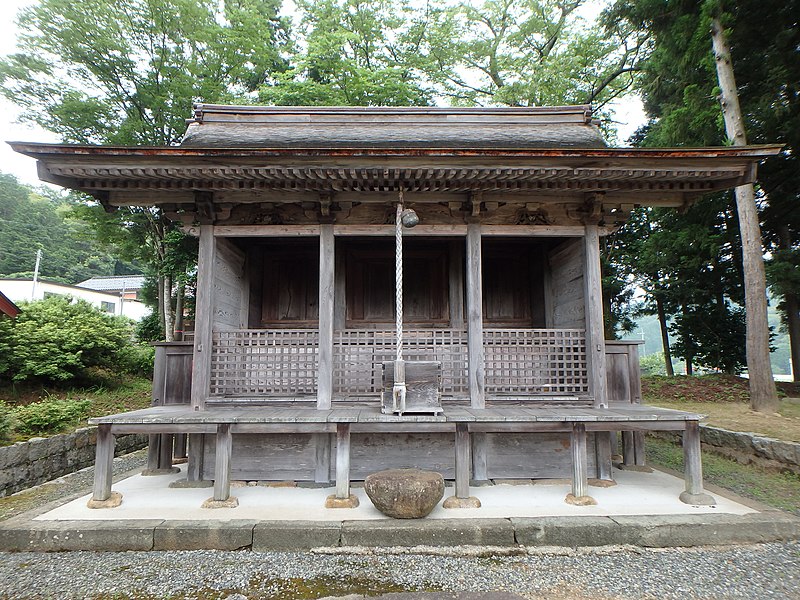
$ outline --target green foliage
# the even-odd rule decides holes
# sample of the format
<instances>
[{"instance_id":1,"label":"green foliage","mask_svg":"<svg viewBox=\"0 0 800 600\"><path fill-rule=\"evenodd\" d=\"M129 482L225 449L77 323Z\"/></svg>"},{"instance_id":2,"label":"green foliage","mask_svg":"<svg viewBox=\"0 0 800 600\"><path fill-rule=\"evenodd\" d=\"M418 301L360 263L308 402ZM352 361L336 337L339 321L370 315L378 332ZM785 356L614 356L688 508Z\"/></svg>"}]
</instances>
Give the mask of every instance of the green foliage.
<instances>
[{"instance_id":1,"label":"green foliage","mask_svg":"<svg viewBox=\"0 0 800 600\"><path fill-rule=\"evenodd\" d=\"M135 327L135 338L138 342L142 343L158 341L162 340L162 330L159 323L159 317L155 312L151 312L139 321Z\"/></svg>"},{"instance_id":2,"label":"green foliage","mask_svg":"<svg viewBox=\"0 0 800 600\"><path fill-rule=\"evenodd\" d=\"M2 400L0 400L0 444L7 442L9 440L13 426L13 416L12 409Z\"/></svg>"},{"instance_id":3,"label":"green foliage","mask_svg":"<svg viewBox=\"0 0 800 600\"><path fill-rule=\"evenodd\" d=\"M84 301L72 302L67 298L58 296L31 303L22 303L20 315L14 321L3 321L4 335L0 345L5 345L1 375L19 381L34 379L49 381L64 381L72 379L89 367L114 367L119 359L120 350L129 344L131 332L130 322L123 318L111 316L93 307Z\"/></svg>"},{"instance_id":4,"label":"green foliage","mask_svg":"<svg viewBox=\"0 0 800 600\"><path fill-rule=\"evenodd\" d=\"M657 375L666 376L666 368L663 352L657 352L641 357L639 363L640 369L643 376L652 376Z\"/></svg>"},{"instance_id":5,"label":"green foliage","mask_svg":"<svg viewBox=\"0 0 800 600\"><path fill-rule=\"evenodd\" d=\"M131 344L123 346L118 353L118 365L121 370L132 375L146 377L152 377L153 374L155 349L148 344L144 344L140 343L135 345Z\"/></svg>"},{"instance_id":6,"label":"green foliage","mask_svg":"<svg viewBox=\"0 0 800 600\"><path fill-rule=\"evenodd\" d=\"M12 175L0 174L0 249L0 277L31 278L37 249L43 249L39 276L71 285L94 276L114 275L116 260L99 248L98 244L87 235L87 225L73 218L71 211L72 197L46 188L35 189L19 183Z\"/></svg>"},{"instance_id":7,"label":"green foliage","mask_svg":"<svg viewBox=\"0 0 800 600\"><path fill-rule=\"evenodd\" d=\"M15 422L14 428L17 432L28 435L33 435L57 432L70 425L75 423L87 415L91 402L87 399L46 399L39 402L17 407L13 411Z\"/></svg>"}]
</instances>

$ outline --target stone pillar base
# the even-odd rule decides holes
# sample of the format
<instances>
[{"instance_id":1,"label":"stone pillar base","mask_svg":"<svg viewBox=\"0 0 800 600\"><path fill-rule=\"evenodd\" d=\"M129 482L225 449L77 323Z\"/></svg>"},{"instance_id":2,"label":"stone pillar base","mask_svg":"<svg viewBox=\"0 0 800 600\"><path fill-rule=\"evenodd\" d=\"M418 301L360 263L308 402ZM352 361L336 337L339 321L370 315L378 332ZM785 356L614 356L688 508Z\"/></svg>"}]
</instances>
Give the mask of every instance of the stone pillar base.
<instances>
[{"instance_id":1,"label":"stone pillar base","mask_svg":"<svg viewBox=\"0 0 800 600\"><path fill-rule=\"evenodd\" d=\"M174 474L181 472L178 467L172 467L170 468L144 469L141 473L142 476L154 476Z\"/></svg>"},{"instance_id":2,"label":"stone pillar base","mask_svg":"<svg viewBox=\"0 0 800 600\"><path fill-rule=\"evenodd\" d=\"M626 465L621 463L615 466L619 469L625 471L640 472L647 473L651 473L655 470L649 466L643 465Z\"/></svg>"},{"instance_id":3,"label":"stone pillar base","mask_svg":"<svg viewBox=\"0 0 800 600\"><path fill-rule=\"evenodd\" d=\"M593 487L606 488L613 487L617 485L616 481L608 479L604 479L590 478L588 481L588 485Z\"/></svg>"},{"instance_id":4,"label":"stone pillar base","mask_svg":"<svg viewBox=\"0 0 800 600\"><path fill-rule=\"evenodd\" d=\"M358 497L354 495L351 495L347 498L339 498L335 495L331 495L326 498L325 504L325 508L333 509L340 508L357 508L360 503Z\"/></svg>"},{"instance_id":5,"label":"stone pillar base","mask_svg":"<svg viewBox=\"0 0 800 600\"><path fill-rule=\"evenodd\" d=\"M230 508L234 508L238 507L239 503L237 498L231 495L228 499L224 500L216 500L212 497L203 502L200 508L209 509Z\"/></svg>"},{"instance_id":6,"label":"stone pillar base","mask_svg":"<svg viewBox=\"0 0 800 600\"><path fill-rule=\"evenodd\" d=\"M586 506L597 505L597 501L590 496L579 496L577 497L570 493L565 497L565 502L568 504L578 506Z\"/></svg>"},{"instance_id":7,"label":"stone pillar base","mask_svg":"<svg viewBox=\"0 0 800 600\"><path fill-rule=\"evenodd\" d=\"M106 500L98 500L90 499L87 503L87 507L91 509L97 509L114 508L121 505L123 496L120 492L112 491Z\"/></svg>"},{"instance_id":8,"label":"stone pillar base","mask_svg":"<svg viewBox=\"0 0 800 600\"><path fill-rule=\"evenodd\" d=\"M684 491L679 496L680 501L686 504L693 505L700 505L705 506L718 504L717 503L714 497L706 493L700 493L694 494Z\"/></svg>"},{"instance_id":9,"label":"stone pillar base","mask_svg":"<svg viewBox=\"0 0 800 600\"><path fill-rule=\"evenodd\" d=\"M461 498L454 496L446 498L443 504L443 508L447 509L470 508L481 508L481 501L476 497Z\"/></svg>"},{"instance_id":10,"label":"stone pillar base","mask_svg":"<svg viewBox=\"0 0 800 600\"><path fill-rule=\"evenodd\" d=\"M214 482L209 480L204 480L190 481L187 479L180 479L170 483L168 487L171 488L176 488L180 489L185 488L206 488L213 487Z\"/></svg>"}]
</instances>

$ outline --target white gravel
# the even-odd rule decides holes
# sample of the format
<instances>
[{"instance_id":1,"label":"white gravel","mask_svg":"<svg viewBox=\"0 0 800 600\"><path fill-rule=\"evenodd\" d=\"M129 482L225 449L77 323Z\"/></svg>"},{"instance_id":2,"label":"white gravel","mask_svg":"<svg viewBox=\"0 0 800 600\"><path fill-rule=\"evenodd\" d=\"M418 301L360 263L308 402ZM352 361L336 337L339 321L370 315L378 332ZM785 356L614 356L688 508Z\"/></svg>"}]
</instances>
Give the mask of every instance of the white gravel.
<instances>
[{"instance_id":1,"label":"white gravel","mask_svg":"<svg viewBox=\"0 0 800 600\"><path fill-rule=\"evenodd\" d=\"M607 548L574 551L536 550L517 556L424 555L370 551L347 554L230 552L204 551L181 552L67 553L24 553L3 555L0 564L0 598L134 598L138 599L211 598L279 598L283 600L405 591L440 590L451 592L510 591L529 598L596 599L624 598L629 599L800 599L800 542L724 548L652 550L625 548Z\"/></svg>"}]
</instances>

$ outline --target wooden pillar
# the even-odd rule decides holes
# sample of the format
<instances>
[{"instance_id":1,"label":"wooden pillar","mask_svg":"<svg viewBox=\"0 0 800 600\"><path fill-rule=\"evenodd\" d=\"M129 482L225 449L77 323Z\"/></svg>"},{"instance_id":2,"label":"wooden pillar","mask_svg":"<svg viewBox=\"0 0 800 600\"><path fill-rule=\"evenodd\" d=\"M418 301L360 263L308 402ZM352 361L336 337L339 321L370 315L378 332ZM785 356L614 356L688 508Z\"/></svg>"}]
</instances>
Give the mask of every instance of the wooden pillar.
<instances>
[{"instance_id":1,"label":"wooden pillar","mask_svg":"<svg viewBox=\"0 0 800 600\"><path fill-rule=\"evenodd\" d=\"M112 433L110 424L98 425L97 435L95 468L93 492L92 500L96 502L103 502L109 500L111 493L115 439Z\"/></svg>"},{"instance_id":2,"label":"wooden pillar","mask_svg":"<svg viewBox=\"0 0 800 600\"><path fill-rule=\"evenodd\" d=\"M337 423L336 478L336 498L342 500L350 499L350 423Z\"/></svg>"},{"instance_id":3,"label":"wooden pillar","mask_svg":"<svg viewBox=\"0 0 800 600\"><path fill-rule=\"evenodd\" d=\"M319 254L319 328L317 402L317 409L327 409L331 407L333 391L333 340L335 309L335 267L336 263L333 224L321 224L320 229ZM329 434L315 434L313 438L316 450L315 482L320 483L328 482L330 478L330 451L331 439Z\"/></svg>"},{"instance_id":4,"label":"wooden pillar","mask_svg":"<svg viewBox=\"0 0 800 600\"><path fill-rule=\"evenodd\" d=\"M482 259L481 228L480 224L471 224L467 226L466 247L466 281L468 352L468 382L471 408L485 408L485 354L483 336L482 290ZM473 475L476 480L484 481L488 479L488 472L486 452L486 434L474 434L473 439Z\"/></svg>"},{"instance_id":5,"label":"wooden pillar","mask_svg":"<svg viewBox=\"0 0 800 600\"><path fill-rule=\"evenodd\" d=\"M685 478L685 491L680 494L680 500L686 504L699 505L711 505L716 504L716 500L704 491L703 482L699 425L697 421L687 421L683 436L683 443Z\"/></svg>"},{"instance_id":6,"label":"wooden pillar","mask_svg":"<svg viewBox=\"0 0 800 600\"><path fill-rule=\"evenodd\" d=\"M596 475L598 479L608 481L613 481L612 448L612 432L605 432L599 431L595 433L596 459Z\"/></svg>"},{"instance_id":7,"label":"wooden pillar","mask_svg":"<svg viewBox=\"0 0 800 600\"><path fill-rule=\"evenodd\" d=\"M201 410L205 408L205 403L210 390L212 344L212 340L214 272L216 259L216 244L213 225L201 225L199 243L195 331L191 394L191 404L194 410Z\"/></svg>"},{"instance_id":8,"label":"wooden pillar","mask_svg":"<svg viewBox=\"0 0 800 600\"><path fill-rule=\"evenodd\" d=\"M572 423L571 435L572 475L572 490L566 499L567 503L581 506L597 504L595 500L588 495L588 470L587 437L585 423Z\"/></svg>"},{"instance_id":9,"label":"wooden pillar","mask_svg":"<svg viewBox=\"0 0 800 600\"><path fill-rule=\"evenodd\" d=\"M203 481L204 443L204 434L200 433L188 434L187 480L191 482Z\"/></svg>"},{"instance_id":10,"label":"wooden pillar","mask_svg":"<svg viewBox=\"0 0 800 600\"><path fill-rule=\"evenodd\" d=\"M599 244L599 233L597 224L585 224L584 249L584 288L587 365L589 380L589 393L594 397L594 407L607 407L606 363L603 318L602 285Z\"/></svg>"},{"instance_id":11,"label":"wooden pillar","mask_svg":"<svg viewBox=\"0 0 800 600\"><path fill-rule=\"evenodd\" d=\"M319 337L317 409L327 409L331 407L333 380L333 338L334 316L334 272L335 258L333 225L324 224L320 226L319 297Z\"/></svg>"},{"instance_id":12,"label":"wooden pillar","mask_svg":"<svg viewBox=\"0 0 800 600\"><path fill-rule=\"evenodd\" d=\"M471 408L485 408L485 363L483 337L482 293L481 227L479 224L469 224L467 228L466 244L467 248L467 316L468 338L468 377Z\"/></svg>"},{"instance_id":13,"label":"wooden pillar","mask_svg":"<svg viewBox=\"0 0 800 600\"><path fill-rule=\"evenodd\" d=\"M217 502L223 502L228 500L230 496L230 482L232 441L231 424L220 424L217 426L216 443L215 470L214 493L213 500Z\"/></svg>"},{"instance_id":14,"label":"wooden pillar","mask_svg":"<svg viewBox=\"0 0 800 600\"><path fill-rule=\"evenodd\" d=\"M466 423L457 423L455 437L455 497L461 499L465 499L469 498L470 468L470 435Z\"/></svg>"},{"instance_id":15,"label":"wooden pillar","mask_svg":"<svg viewBox=\"0 0 800 600\"><path fill-rule=\"evenodd\" d=\"M161 435L159 434L148 436L148 445L146 473L155 472L159 469L159 460L161 453Z\"/></svg>"}]
</instances>

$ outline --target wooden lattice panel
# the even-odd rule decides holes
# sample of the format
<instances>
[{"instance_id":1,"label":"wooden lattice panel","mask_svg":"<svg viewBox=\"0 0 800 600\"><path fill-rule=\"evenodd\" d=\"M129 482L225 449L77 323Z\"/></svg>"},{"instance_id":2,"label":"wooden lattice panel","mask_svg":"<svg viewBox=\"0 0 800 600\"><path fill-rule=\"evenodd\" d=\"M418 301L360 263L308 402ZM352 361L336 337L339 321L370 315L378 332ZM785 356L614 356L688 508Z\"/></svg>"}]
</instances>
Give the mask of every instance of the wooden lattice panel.
<instances>
[{"instance_id":1,"label":"wooden lattice panel","mask_svg":"<svg viewBox=\"0 0 800 600\"><path fill-rule=\"evenodd\" d=\"M486 372L485 390L490 394L549 395L584 395L588 393L588 377L586 360L585 331L581 329L485 329L484 334L484 345Z\"/></svg>"},{"instance_id":2,"label":"wooden lattice panel","mask_svg":"<svg viewBox=\"0 0 800 600\"><path fill-rule=\"evenodd\" d=\"M334 395L339 396L358 394L379 394L382 388L382 362L395 359L395 342L396 334L394 330L364 330L352 329L334 333ZM414 329L404 331L403 344L403 359L410 361L436 361L442 364L442 393L446 395L463 396L467 395L467 342L466 331L449 329Z\"/></svg>"},{"instance_id":3,"label":"wooden lattice panel","mask_svg":"<svg viewBox=\"0 0 800 600\"><path fill-rule=\"evenodd\" d=\"M286 396L311 395L316 394L318 362L318 331L310 329L296 330L239 330L215 332L213 337L214 347L212 355L211 380L211 394L231 396L267 395Z\"/></svg>"},{"instance_id":4,"label":"wooden lattice panel","mask_svg":"<svg viewBox=\"0 0 800 600\"><path fill-rule=\"evenodd\" d=\"M314 329L290 330L258 330L215 331L211 376L211 395L216 396L265 396L288 397L316 395L318 360L318 331ZM486 393L497 396L520 395L576 396L589 393L584 329L486 329L484 333ZM336 398L358 395L379 395L382 388L382 363L395 358L395 331L388 329L377 330L352 329L334 332L334 354L333 389ZM404 331L404 359L411 361L436 361L442 364L442 393L447 396L468 396L467 359L467 331L452 329L415 329Z\"/></svg>"}]
</instances>

